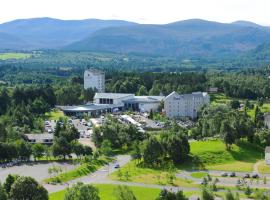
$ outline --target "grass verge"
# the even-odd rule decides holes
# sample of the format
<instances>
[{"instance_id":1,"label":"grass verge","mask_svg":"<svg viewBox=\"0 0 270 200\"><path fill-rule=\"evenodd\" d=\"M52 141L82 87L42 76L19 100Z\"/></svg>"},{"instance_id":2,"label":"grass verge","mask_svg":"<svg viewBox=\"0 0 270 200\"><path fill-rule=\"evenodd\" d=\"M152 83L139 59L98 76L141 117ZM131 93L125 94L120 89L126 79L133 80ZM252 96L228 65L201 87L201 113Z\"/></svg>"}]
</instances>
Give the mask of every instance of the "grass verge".
<instances>
[{"instance_id":1,"label":"grass verge","mask_svg":"<svg viewBox=\"0 0 270 200\"><path fill-rule=\"evenodd\" d=\"M169 176L170 174L166 170L149 168L145 167L140 164L135 164L137 163L133 160L123 167L110 175L111 180L125 181L141 183L150 184L166 185L170 185L186 187L196 187L197 185L193 183L193 181L174 177L173 182L170 181ZM128 173L128 176L125 175ZM121 176L118 174L122 174Z\"/></svg>"},{"instance_id":2,"label":"grass verge","mask_svg":"<svg viewBox=\"0 0 270 200\"><path fill-rule=\"evenodd\" d=\"M44 180L44 182L49 183L61 183L69 181L80 177L88 175L90 173L94 172L104 165L111 161L111 159L105 158L101 158L99 159L93 160L89 163L84 163L82 164L78 167L74 169L67 172L62 173L50 178Z\"/></svg>"}]
</instances>

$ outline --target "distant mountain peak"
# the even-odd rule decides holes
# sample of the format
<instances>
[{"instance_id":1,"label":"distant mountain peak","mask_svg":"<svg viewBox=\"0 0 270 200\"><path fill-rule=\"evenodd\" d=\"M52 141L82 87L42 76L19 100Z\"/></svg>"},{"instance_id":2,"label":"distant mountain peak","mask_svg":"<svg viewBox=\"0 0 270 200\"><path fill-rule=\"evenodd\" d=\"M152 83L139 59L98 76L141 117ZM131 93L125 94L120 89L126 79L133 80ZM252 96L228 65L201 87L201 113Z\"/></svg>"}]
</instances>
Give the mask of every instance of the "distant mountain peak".
<instances>
[{"instance_id":1,"label":"distant mountain peak","mask_svg":"<svg viewBox=\"0 0 270 200\"><path fill-rule=\"evenodd\" d=\"M230 24L240 25L241 26L252 27L256 27L257 28L262 27L262 26L253 22L243 20L240 20L233 22Z\"/></svg>"}]
</instances>

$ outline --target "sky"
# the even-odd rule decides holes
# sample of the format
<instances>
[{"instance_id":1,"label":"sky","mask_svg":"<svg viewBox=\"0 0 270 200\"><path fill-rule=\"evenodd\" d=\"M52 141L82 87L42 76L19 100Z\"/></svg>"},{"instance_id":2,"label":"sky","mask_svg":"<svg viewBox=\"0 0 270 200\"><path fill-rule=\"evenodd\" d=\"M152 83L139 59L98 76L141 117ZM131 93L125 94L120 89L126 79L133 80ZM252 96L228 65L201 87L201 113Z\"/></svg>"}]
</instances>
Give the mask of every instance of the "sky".
<instances>
[{"instance_id":1,"label":"sky","mask_svg":"<svg viewBox=\"0 0 270 200\"><path fill-rule=\"evenodd\" d=\"M147 24L163 24L176 21L195 18L228 23L238 20L245 20L254 22L263 25L270 25L270 14L269 10L270 6L270 0L1 0L0 13L0 23L6 22L16 19L20 19L40 17L49 17L61 19L86 19L90 18L107 19L118 19L130 21Z\"/></svg>"}]
</instances>

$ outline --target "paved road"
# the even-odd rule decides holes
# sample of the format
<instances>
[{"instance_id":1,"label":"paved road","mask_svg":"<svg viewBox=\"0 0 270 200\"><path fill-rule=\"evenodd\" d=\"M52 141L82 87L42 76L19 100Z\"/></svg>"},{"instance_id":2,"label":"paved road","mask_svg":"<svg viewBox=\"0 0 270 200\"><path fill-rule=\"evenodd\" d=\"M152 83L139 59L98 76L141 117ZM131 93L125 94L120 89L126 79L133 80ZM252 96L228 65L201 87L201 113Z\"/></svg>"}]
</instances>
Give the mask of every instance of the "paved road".
<instances>
[{"instance_id":1,"label":"paved road","mask_svg":"<svg viewBox=\"0 0 270 200\"><path fill-rule=\"evenodd\" d=\"M244 172L236 172L236 177L221 177L222 171L208 170L210 171L182 171L176 174L176 177L180 178L185 179L191 180L198 184L201 184L202 180L202 178L195 178L191 176L191 173L196 172L205 172L211 175L213 179L216 177L220 180L219 181L217 184L217 185L224 186L235 186L240 178L241 181L242 179L242 177L246 174L248 173ZM262 178L265 176L269 179L268 180L266 184L263 183L263 180L260 180L258 183L255 179L251 181L251 179L245 179L246 184L250 186L250 187L259 188L270 188L270 179L269 181L270 175L268 174L264 175L259 176Z\"/></svg>"},{"instance_id":2,"label":"paved road","mask_svg":"<svg viewBox=\"0 0 270 200\"><path fill-rule=\"evenodd\" d=\"M44 184L44 186L49 192L50 193L59 191L64 189L78 182L81 182L86 184L101 183L105 183L109 180L107 180L108 174L112 173L118 169L115 169L114 167L117 162L120 166L122 166L128 163L131 159L132 158L128 155L121 155L116 157L116 161L112 162L93 173L88 175L68 182L62 185L56 185Z\"/></svg>"},{"instance_id":3,"label":"paved road","mask_svg":"<svg viewBox=\"0 0 270 200\"><path fill-rule=\"evenodd\" d=\"M50 175L48 172L48 168L54 166L59 166L65 171L71 170L75 168L75 165L69 164L71 163L59 162L39 163L32 163L34 162L30 163L24 164L20 166L16 166L4 168L0 168L0 182L4 182L6 178L9 174L15 174L23 176L29 176L34 178L38 181L41 181L45 179L50 177Z\"/></svg>"}]
</instances>

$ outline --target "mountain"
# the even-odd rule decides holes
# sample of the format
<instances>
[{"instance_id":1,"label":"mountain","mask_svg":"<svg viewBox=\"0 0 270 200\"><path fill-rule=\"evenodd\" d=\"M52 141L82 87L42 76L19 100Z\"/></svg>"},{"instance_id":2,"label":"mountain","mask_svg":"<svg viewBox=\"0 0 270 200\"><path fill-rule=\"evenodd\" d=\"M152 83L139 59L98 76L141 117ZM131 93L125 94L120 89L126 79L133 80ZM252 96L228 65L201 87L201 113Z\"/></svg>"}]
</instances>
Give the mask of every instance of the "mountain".
<instances>
[{"instance_id":1,"label":"mountain","mask_svg":"<svg viewBox=\"0 0 270 200\"><path fill-rule=\"evenodd\" d=\"M151 54L156 55L192 57L225 57L229 57L255 48L259 45L266 42L270 42L270 29L267 27L251 25L246 25L249 23L242 23L238 22L228 24L208 21L197 19L191 19L163 25L144 25L140 24L131 26L111 27L98 30L82 40L78 41L66 46L64 49L68 50L87 51L97 51L121 53Z\"/></svg>"},{"instance_id":2,"label":"mountain","mask_svg":"<svg viewBox=\"0 0 270 200\"><path fill-rule=\"evenodd\" d=\"M0 48L1 50L8 49L16 49L18 48L23 49L26 44L26 42L21 39L18 38L12 35L5 33L0 32Z\"/></svg>"},{"instance_id":3,"label":"mountain","mask_svg":"<svg viewBox=\"0 0 270 200\"><path fill-rule=\"evenodd\" d=\"M0 33L6 34L25 42L24 43L23 49L35 49L46 48L53 49L57 48L62 47L76 41L81 40L89 35L94 32L100 29L109 27L126 26L131 26L136 23L118 20L101 20L97 19L75 20L62 20L50 18L33 18L31 19L21 19L1 24L0 25ZM0 48L10 48L21 49L22 47L19 41L18 46L14 45L9 46L5 44L13 44L17 42L11 38L10 39L6 38L6 42L2 43L0 38Z\"/></svg>"}]
</instances>

